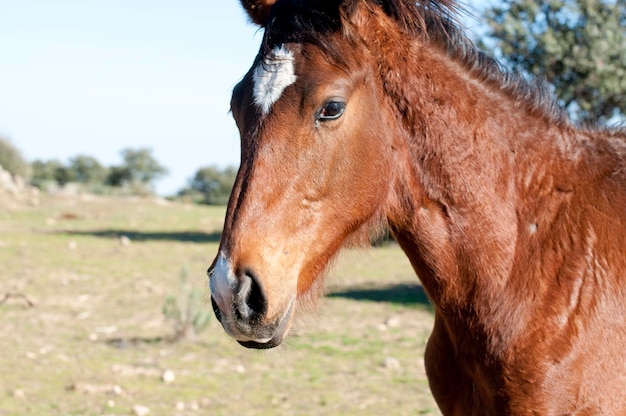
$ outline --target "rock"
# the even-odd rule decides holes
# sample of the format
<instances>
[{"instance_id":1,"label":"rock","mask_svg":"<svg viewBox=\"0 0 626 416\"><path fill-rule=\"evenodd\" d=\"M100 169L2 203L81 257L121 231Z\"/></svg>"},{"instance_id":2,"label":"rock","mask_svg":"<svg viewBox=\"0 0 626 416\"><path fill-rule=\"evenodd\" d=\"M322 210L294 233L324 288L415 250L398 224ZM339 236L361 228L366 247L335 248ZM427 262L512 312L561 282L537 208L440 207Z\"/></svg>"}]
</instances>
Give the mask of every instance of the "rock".
<instances>
[{"instance_id":1,"label":"rock","mask_svg":"<svg viewBox=\"0 0 626 416\"><path fill-rule=\"evenodd\" d=\"M68 387L68 390L90 395L97 394L104 394L120 396L123 392L122 388L118 385L99 384L95 384L82 382L77 382Z\"/></svg>"},{"instance_id":2,"label":"rock","mask_svg":"<svg viewBox=\"0 0 626 416\"><path fill-rule=\"evenodd\" d=\"M49 345L41 347L40 347L38 351L40 355L46 355L53 350L54 350L54 347Z\"/></svg>"},{"instance_id":3,"label":"rock","mask_svg":"<svg viewBox=\"0 0 626 416\"><path fill-rule=\"evenodd\" d=\"M159 377L162 373L160 369L156 367L139 365L113 364L111 368L114 373L119 374L123 376L136 376Z\"/></svg>"},{"instance_id":4,"label":"rock","mask_svg":"<svg viewBox=\"0 0 626 416\"><path fill-rule=\"evenodd\" d=\"M26 183L22 177L14 175L7 171L3 169L0 164L0 192L5 191L14 196L19 196L24 195L28 196L31 192L30 189L31 187Z\"/></svg>"},{"instance_id":5,"label":"rock","mask_svg":"<svg viewBox=\"0 0 626 416\"><path fill-rule=\"evenodd\" d=\"M172 383L175 379L175 375L173 371L171 370L167 369L162 373L161 378L164 383L168 384Z\"/></svg>"},{"instance_id":6,"label":"rock","mask_svg":"<svg viewBox=\"0 0 626 416\"><path fill-rule=\"evenodd\" d=\"M21 399L25 398L25 392L21 389L16 389L12 391L12 396L17 399Z\"/></svg>"},{"instance_id":7,"label":"rock","mask_svg":"<svg viewBox=\"0 0 626 416\"><path fill-rule=\"evenodd\" d=\"M134 405L132 408L133 414L135 414L137 416L145 416L149 414L150 414L150 408L146 406L140 405Z\"/></svg>"},{"instance_id":8,"label":"rock","mask_svg":"<svg viewBox=\"0 0 626 416\"><path fill-rule=\"evenodd\" d=\"M91 316L91 312L87 311L84 311L80 313L76 316L78 318L76 319L83 320L87 319Z\"/></svg>"},{"instance_id":9,"label":"rock","mask_svg":"<svg viewBox=\"0 0 626 416\"><path fill-rule=\"evenodd\" d=\"M396 328L400 326L401 324L401 319L397 316L393 316L389 318L388 318L385 323L387 327L392 328Z\"/></svg>"},{"instance_id":10,"label":"rock","mask_svg":"<svg viewBox=\"0 0 626 416\"><path fill-rule=\"evenodd\" d=\"M386 357L383 362L383 367L389 370L396 370L400 369L401 366L399 361L395 358L391 357Z\"/></svg>"},{"instance_id":11,"label":"rock","mask_svg":"<svg viewBox=\"0 0 626 416\"><path fill-rule=\"evenodd\" d=\"M153 200L156 205L161 206L170 206L171 204L171 202L164 198L160 197L155 197Z\"/></svg>"},{"instance_id":12,"label":"rock","mask_svg":"<svg viewBox=\"0 0 626 416\"><path fill-rule=\"evenodd\" d=\"M114 333L118 330L117 326L113 325L109 325L107 326L100 326L95 328L95 331L96 333L105 334L109 335Z\"/></svg>"}]
</instances>

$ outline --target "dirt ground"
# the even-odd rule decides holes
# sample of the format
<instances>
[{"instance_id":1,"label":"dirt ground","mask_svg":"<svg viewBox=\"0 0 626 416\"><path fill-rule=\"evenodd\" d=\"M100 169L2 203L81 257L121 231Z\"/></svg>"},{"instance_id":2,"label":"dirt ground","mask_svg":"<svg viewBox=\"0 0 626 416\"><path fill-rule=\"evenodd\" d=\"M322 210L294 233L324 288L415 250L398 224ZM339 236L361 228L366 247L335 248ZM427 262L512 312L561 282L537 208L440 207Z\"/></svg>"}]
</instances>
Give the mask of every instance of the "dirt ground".
<instances>
[{"instance_id":1,"label":"dirt ground","mask_svg":"<svg viewBox=\"0 0 626 416\"><path fill-rule=\"evenodd\" d=\"M423 365L423 351L434 321L431 309L403 253L393 244L364 251L345 250L327 275L327 293L317 309L306 312L284 345L271 351L248 351L226 336L215 319L192 340L172 342L173 327L162 311L167 297L180 295L182 269L189 270L189 285L203 293L204 307L210 311L205 271L216 252L224 208L185 205L154 199L117 199L82 196L70 198L41 196L37 201L3 202L0 194L0 300L12 293L0 306L0 415L388 415L439 414L428 388Z\"/></svg>"}]
</instances>

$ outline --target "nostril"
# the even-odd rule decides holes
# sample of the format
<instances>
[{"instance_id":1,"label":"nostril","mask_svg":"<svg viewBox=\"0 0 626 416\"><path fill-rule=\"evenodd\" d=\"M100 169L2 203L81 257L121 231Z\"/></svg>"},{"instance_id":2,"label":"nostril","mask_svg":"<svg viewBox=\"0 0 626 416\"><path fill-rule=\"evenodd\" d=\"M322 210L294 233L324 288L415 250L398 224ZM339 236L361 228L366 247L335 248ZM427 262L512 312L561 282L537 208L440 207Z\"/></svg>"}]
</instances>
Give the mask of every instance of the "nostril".
<instances>
[{"instance_id":1,"label":"nostril","mask_svg":"<svg viewBox=\"0 0 626 416\"><path fill-rule=\"evenodd\" d=\"M215 315L218 321L221 322L222 322L222 314L219 308L219 307L213 297L212 295L211 297L212 307Z\"/></svg>"},{"instance_id":2,"label":"nostril","mask_svg":"<svg viewBox=\"0 0 626 416\"><path fill-rule=\"evenodd\" d=\"M251 310L256 312L261 315L265 314L267 310L267 301L259 281L255 278L253 274L247 273L245 274L251 279L252 283L250 290L249 296L246 300L247 305Z\"/></svg>"},{"instance_id":3,"label":"nostril","mask_svg":"<svg viewBox=\"0 0 626 416\"><path fill-rule=\"evenodd\" d=\"M261 320L267 311L267 301L262 287L259 281L254 274L250 270L246 270L239 276L239 286L237 292L236 301L238 308L236 308L236 313L242 318L251 321Z\"/></svg>"}]
</instances>

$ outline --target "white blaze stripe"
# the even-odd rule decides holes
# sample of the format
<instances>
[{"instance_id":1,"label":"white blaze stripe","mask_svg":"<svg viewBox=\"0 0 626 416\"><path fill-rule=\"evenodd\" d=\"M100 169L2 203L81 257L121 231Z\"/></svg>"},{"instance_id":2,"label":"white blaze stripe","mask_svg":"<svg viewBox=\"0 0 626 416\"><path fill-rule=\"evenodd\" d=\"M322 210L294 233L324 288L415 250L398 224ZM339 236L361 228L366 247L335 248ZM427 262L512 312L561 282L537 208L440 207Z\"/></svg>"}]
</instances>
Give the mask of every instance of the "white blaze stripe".
<instances>
[{"instance_id":1,"label":"white blaze stripe","mask_svg":"<svg viewBox=\"0 0 626 416\"><path fill-rule=\"evenodd\" d=\"M285 89L296 81L294 66L294 57L292 52L282 45L275 47L263 60L256 68L253 74L254 88L254 96L255 104L259 106L264 114L268 113L271 107L280 97Z\"/></svg>"}]
</instances>

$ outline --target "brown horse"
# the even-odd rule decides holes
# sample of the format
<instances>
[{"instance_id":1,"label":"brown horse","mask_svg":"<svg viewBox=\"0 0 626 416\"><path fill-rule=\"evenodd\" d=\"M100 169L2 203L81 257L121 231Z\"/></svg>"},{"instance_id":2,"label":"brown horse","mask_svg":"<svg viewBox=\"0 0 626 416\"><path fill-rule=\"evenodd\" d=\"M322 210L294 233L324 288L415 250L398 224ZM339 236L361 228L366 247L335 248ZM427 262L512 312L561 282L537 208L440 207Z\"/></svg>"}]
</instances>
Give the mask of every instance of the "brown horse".
<instances>
[{"instance_id":1,"label":"brown horse","mask_svg":"<svg viewBox=\"0 0 626 416\"><path fill-rule=\"evenodd\" d=\"M254 64L234 90L230 106L241 135L241 165L229 203L219 252L209 272L214 309L226 332L248 348L272 348L282 343L299 306L321 295L324 268L345 243L367 243L378 230L389 228L412 264L435 307L435 325L426 350L426 367L431 389L444 415L495 415L514 414L559 415L626 415L626 131L575 127L558 108L546 87L509 73L476 49L455 22L457 5L451 0L240 0L253 21L265 28L263 43Z\"/></svg>"}]
</instances>

